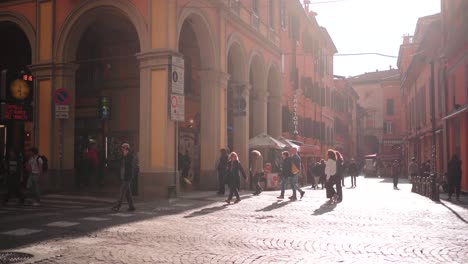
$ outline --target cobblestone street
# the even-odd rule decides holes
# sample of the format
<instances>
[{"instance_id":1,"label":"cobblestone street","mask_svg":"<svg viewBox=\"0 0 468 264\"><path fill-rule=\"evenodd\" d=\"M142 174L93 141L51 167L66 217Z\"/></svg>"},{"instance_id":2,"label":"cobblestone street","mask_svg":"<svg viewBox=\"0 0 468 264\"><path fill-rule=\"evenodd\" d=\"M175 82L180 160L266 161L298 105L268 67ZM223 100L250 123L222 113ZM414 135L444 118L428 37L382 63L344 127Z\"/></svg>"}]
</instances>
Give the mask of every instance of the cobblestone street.
<instances>
[{"instance_id":1,"label":"cobblestone street","mask_svg":"<svg viewBox=\"0 0 468 264\"><path fill-rule=\"evenodd\" d=\"M291 202L287 201L277 202L278 192L264 192L259 196L243 195L243 200L238 204L225 205L223 197L195 193L164 204L139 204L136 212L114 214L103 208L98 208L61 213L37 214L35 218L19 217L14 221L2 223L0 230L0 245L3 250L31 253L36 257L29 262L42 263L468 263L468 210L459 205L445 202L435 203L424 197L411 193L409 184L400 184L402 190L394 191L390 181L382 179L364 179L359 176L357 189L344 188L344 201L336 206L326 204L325 191L306 189L305 197L301 201Z\"/></svg>"}]
</instances>

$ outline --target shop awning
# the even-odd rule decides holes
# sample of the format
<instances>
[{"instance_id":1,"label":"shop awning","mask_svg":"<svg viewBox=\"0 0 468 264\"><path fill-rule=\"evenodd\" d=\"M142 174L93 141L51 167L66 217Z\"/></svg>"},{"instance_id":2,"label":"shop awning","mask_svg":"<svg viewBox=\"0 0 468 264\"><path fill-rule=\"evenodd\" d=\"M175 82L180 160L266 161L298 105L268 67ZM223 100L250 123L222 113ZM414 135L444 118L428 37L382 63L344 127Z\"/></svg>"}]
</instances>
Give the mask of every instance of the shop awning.
<instances>
[{"instance_id":1,"label":"shop awning","mask_svg":"<svg viewBox=\"0 0 468 264\"><path fill-rule=\"evenodd\" d=\"M290 140L283 137L281 137L277 140L283 143L288 147L290 148L294 148L294 147L298 149L299 152L300 150L300 146L294 143Z\"/></svg>"},{"instance_id":2,"label":"shop awning","mask_svg":"<svg viewBox=\"0 0 468 264\"><path fill-rule=\"evenodd\" d=\"M278 149L282 149L286 147L286 144L283 143L266 134L261 134L249 140L249 148L252 149L257 148L262 149L269 148Z\"/></svg>"},{"instance_id":3,"label":"shop awning","mask_svg":"<svg viewBox=\"0 0 468 264\"><path fill-rule=\"evenodd\" d=\"M468 105L465 106L460 109L459 109L444 117L443 116L442 120L452 119L451 118L455 117L460 114L467 111L468 109Z\"/></svg>"}]
</instances>

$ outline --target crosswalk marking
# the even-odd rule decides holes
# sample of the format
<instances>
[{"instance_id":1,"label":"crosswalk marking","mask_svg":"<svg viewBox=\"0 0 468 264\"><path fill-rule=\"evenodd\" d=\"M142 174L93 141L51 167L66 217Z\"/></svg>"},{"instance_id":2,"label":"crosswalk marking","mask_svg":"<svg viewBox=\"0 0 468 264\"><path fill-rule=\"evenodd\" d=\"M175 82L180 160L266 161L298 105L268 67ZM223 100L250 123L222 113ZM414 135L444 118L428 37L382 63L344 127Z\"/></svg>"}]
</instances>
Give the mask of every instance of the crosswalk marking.
<instances>
[{"instance_id":1,"label":"crosswalk marking","mask_svg":"<svg viewBox=\"0 0 468 264\"><path fill-rule=\"evenodd\" d=\"M126 213L128 214L124 213L116 213L114 214L109 214L112 216L125 217L129 217L134 215L132 214L130 214Z\"/></svg>"},{"instance_id":2,"label":"crosswalk marking","mask_svg":"<svg viewBox=\"0 0 468 264\"><path fill-rule=\"evenodd\" d=\"M0 233L4 235L17 236L23 236L32 234L37 233L42 231L43 230L33 229L24 228L20 228L18 229L17 229L2 233Z\"/></svg>"},{"instance_id":3,"label":"crosswalk marking","mask_svg":"<svg viewBox=\"0 0 468 264\"><path fill-rule=\"evenodd\" d=\"M79 223L75 222L59 221L55 222L53 222L46 225L46 226L51 227L69 227L77 225L79 225Z\"/></svg>"},{"instance_id":4,"label":"crosswalk marking","mask_svg":"<svg viewBox=\"0 0 468 264\"><path fill-rule=\"evenodd\" d=\"M82 220L89 221L103 221L110 220L109 218L93 217L85 217L87 218L82 218Z\"/></svg>"}]
</instances>

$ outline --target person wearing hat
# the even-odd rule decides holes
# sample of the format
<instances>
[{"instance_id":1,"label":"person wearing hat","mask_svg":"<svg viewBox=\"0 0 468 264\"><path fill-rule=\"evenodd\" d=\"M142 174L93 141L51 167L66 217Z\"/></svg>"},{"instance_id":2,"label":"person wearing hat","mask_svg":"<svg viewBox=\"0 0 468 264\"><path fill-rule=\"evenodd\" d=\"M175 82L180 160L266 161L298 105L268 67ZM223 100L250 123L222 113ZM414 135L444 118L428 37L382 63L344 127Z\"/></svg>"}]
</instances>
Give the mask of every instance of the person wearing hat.
<instances>
[{"instance_id":1,"label":"person wearing hat","mask_svg":"<svg viewBox=\"0 0 468 264\"><path fill-rule=\"evenodd\" d=\"M124 197L125 196L127 200L128 206L128 211L134 211L135 209L133 202L131 190L131 182L134 176L135 172L136 164L136 160L133 155L130 151L130 145L127 143L122 143L121 148L122 156L120 160L120 170L121 186L119 198L114 207L112 207L112 211L119 211Z\"/></svg>"}]
</instances>

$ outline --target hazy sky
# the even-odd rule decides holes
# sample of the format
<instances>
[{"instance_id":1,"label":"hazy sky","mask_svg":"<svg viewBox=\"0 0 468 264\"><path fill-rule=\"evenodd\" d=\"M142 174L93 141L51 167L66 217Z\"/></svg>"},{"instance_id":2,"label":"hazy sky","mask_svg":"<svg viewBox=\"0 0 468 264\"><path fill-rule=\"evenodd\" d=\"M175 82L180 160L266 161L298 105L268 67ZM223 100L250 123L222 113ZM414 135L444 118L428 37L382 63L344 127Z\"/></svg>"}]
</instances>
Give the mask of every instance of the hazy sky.
<instances>
[{"instance_id":1,"label":"hazy sky","mask_svg":"<svg viewBox=\"0 0 468 264\"><path fill-rule=\"evenodd\" d=\"M372 52L398 56L399 46L402 42L402 35L407 34L413 35L418 17L430 15L440 12L440 0L311 0L310 10L318 13L317 19L320 25L327 28L337 48L339 53L363 53ZM334 73L338 75L351 76L373 71L389 69L390 64L396 69L397 59L371 55L363 56L335 56Z\"/></svg>"}]
</instances>

